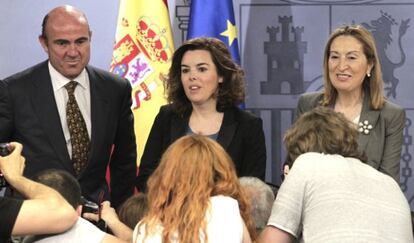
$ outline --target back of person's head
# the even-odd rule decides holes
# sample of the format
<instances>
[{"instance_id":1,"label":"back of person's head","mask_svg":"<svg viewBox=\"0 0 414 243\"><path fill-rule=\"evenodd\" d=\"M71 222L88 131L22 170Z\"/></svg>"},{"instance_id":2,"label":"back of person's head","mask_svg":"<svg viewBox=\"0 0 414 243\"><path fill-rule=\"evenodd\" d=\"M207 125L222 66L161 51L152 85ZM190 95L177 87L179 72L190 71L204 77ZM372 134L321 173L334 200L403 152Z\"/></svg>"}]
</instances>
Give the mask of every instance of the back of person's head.
<instances>
[{"instance_id":1,"label":"back of person's head","mask_svg":"<svg viewBox=\"0 0 414 243\"><path fill-rule=\"evenodd\" d=\"M62 170L52 169L48 169L38 173L35 177L34 180L40 183L50 187L54 189L60 193L69 203L71 205L76 209L81 203L81 189L79 184L77 180L72 175L67 172Z\"/></svg>"},{"instance_id":2,"label":"back of person's head","mask_svg":"<svg viewBox=\"0 0 414 243\"><path fill-rule=\"evenodd\" d=\"M185 41L174 53L171 66L169 71L168 78L164 81L164 86L166 90L167 99L177 113L181 114L191 108L190 102L185 94L181 79L181 65L184 54L189 51L201 50L208 51L216 68L218 76L223 77L223 82L219 84L217 96L217 110L221 111L226 108L232 106L237 105L244 101L245 95L245 89L244 72L238 64L234 62L227 46L220 39L209 37L199 37Z\"/></svg>"},{"instance_id":3,"label":"back of person's head","mask_svg":"<svg viewBox=\"0 0 414 243\"><path fill-rule=\"evenodd\" d=\"M209 197L216 195L222 195L231 197L238 200L240 212L245 221L250 233L254 235L255 230L250 215L250 210L249 205L239 183L232 160L222 147L215 141L207 137L199 135L187 135L174 142L166 151L163 155L159 165L148 181L148 198L149 210L142 222L146 224L146 230L155 227L156 222L161 222L163 229L163 242L168 241L173 234L178 233L180 242L200 242L199 236L201 231L207 238L206 229L205 216L209 203Z\"/></svg>"},{"instance_id":4,"label":"back of person's head","mask_svg":"<svg viewBox=\"0 0 414 243\"><path fill-rule=\"evenodd\" d=\"M144 216L147 213L148 209L148 203L146 194L142 193L138 193L130 197L120 206L118 214L119 220L132 229L136 226L136 225Z\"/></svg>"},{"instance_id":5,"label":"back of person's head","mask_svg":"<svg viewBox=\"0 0 414 243\"><path fill-rule=\"evenodd\" d=\"M338 154L347 157L353 157L366 162L366 156L358 148L358 143L357 141L359 134L354 124L347 120L343 114L335 112L333 109L324 107L318 107L301 115L297 121L286 131L284 138L285 146L288 154L287 159L287 163L290 167L296 158L300 155L307 152L315 152L329 154Z\"/></svg>"},{"instance_id":6,"label":"back of person's head","mask_svg":"<svg viewBox=\"0 0 414 243\"><path fill-rule=\"evenodd\" d=\"M266 225L271 213L272 206L275 199L274 193L271 187L259 179L255 177L242 177L238 180L245 191L247 196L250 201L251 207L251 213L258 233L263 230Z\"/></svg>"}]
</instances>

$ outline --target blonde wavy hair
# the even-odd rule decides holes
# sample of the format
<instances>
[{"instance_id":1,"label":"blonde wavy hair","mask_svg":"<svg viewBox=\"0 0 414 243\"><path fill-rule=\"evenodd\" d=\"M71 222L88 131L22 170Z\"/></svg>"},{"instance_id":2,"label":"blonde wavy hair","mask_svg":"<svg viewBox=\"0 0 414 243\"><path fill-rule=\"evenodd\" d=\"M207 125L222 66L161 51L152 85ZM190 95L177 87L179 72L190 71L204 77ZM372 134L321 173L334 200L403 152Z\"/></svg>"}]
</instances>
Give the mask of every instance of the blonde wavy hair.
<instances>
[{"instance_id":1,"label":"blonde wavy hair","mask_svg":"<svg viewBox=\"0 0 414 243\"><path fill-rule=\"evenodd\" d=\"M149 235L156 231L157 225L162 224L162 242L168 243L173 237L177 236L180 243L187 243L208 242L205 218L206 212L209 206L209 197L217 195L222 195L232 197L238 201L240 213L247 227L252 240L256 238L255 227L250 214L250 205L238 181L233 162L229 156L219 144L208 137L197 135L188 135L179 139L170 146L163 155L159 165L148 181L148 197L149 209L147 214L139 224L140 229L145 224L145 236Z\"/></svg>"}]
</instances>

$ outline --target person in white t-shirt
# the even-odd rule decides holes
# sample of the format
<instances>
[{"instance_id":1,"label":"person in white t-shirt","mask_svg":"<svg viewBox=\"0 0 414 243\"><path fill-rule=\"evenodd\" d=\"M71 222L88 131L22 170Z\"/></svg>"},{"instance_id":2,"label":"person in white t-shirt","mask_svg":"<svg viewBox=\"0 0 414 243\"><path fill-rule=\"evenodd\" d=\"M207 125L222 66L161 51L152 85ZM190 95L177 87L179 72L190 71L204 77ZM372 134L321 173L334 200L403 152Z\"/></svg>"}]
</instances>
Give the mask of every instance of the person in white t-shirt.
<instances>
[{"instance_id":1,"label":"person in white t-shirt","mask_svg":"<svg viewBox=\"0 0 414 243\"><path fill-rule=\"evenodd\" d=\"M288 156L288 164L294 163L280 188L274 203L268 225L259 237L259 242L293 242L294 238L298 238L303 242L385 242L413 242L410 211L407 200L396 182L389 176L378 171L364 163L364 154L358 151L357 139L359 134L354 126L340 113L336 113L332 109L319 107L302 115L286 133L284 138Z\"/></svg>"},{"instance_id":2,"label":"person in white t-shirt","mask_svg":"<svg viewBox=\"0 0 414 243\"><path fill-rule=\"evenodd\" d=\"M159 165L148 181L148 211L146 215L136 226L133 235L133 242L195 242L205 242L214 243L225 242L230 243L251 242L250 236L255 240L255 227L250 215L250 206L242 188L239 183L232 160L220 145L210 138L200 135L188 135L179 139L171 145L163 155Z\"/></svg>"}]
</instances>

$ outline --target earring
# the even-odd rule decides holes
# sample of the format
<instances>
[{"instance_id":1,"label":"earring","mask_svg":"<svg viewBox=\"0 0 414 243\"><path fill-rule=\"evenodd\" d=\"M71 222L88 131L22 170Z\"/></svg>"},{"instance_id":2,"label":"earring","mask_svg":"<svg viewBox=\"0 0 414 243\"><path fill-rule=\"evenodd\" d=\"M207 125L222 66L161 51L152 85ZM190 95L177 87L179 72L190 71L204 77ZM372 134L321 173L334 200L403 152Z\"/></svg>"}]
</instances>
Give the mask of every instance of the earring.
<instances>
[{"instance_id":1,"label":"earring","mask_svg":"<svg viewBox=\"0 0 414 243\"><path fill-rule=\"evenodd\" d=\"M368 71L367 76L367 77L371 77L371 75Z\"/></svg>"}]
</instances>

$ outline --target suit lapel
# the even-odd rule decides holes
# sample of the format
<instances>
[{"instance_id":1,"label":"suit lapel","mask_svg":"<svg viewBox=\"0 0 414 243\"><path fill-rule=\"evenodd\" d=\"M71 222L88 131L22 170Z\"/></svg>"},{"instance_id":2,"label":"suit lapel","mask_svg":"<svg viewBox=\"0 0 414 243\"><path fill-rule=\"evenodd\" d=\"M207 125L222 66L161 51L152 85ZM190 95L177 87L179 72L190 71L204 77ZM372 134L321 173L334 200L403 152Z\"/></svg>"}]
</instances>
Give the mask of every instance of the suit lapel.
<instances>
[{"instance_id":1,"label":"suit lapel","mask_svg":"<svg viewBox=\"0 0 414 243\"><path fill-rule=\"evenodd\" d=\"M359 121L358 128L359 130L359 124L368 121L368 124L372 125L373 129L375 128L378 121L379 116L380 112L379 110L372 110L370 107L370 97L367 93L364 98L364 101ZM368 142L370 138L370 134L360 133L358 140L359 147L361 151L365 151L368 144Z\"/></svg>"},{"instance_id":2,"label":"suit lapel","mask_svg":"<svg viewBox=\"0 0 414 243\"><path fill-rule=\"evenodd\" d=\"M64 165L70 172L73 169L67 149L66 142L63 133L59 113L57 108L50 76L48 68L48 62L46 62L38 69L38 75L34 75L35 79L32 86L32 99L33 107L38 116L39 122L45 133L50 141L50 143L57 155Z\"/></svg>"},{"instance_id":3,"label":"suit lapel","mask_svg":"<svg viewBox=\"0 0 414 243\"><path fill-rule=\"evenodd\" d=\"M110 93L110 88L105 87L105 80L102 80L101 76L96 72L96 70L89 66L86 67L88 73L90 85L91 111L91 146L88 158L88 162L87 167L91 165L91 158L100 156L95 156L96 153L100 153L98 145L99 145L99 141L104 141L104 137L106 133L106 127L108 123L108 119L113 119L108 116L108 99L106 93L108 90Z\"/></svg>"},{"instance_id":4,"label":"suit lapel","mask_svg":"<svg viewBox=\"0 0 414 243\"><path fill-rule=\"evenodd\" d=\"M173 115L171 122L170 133L171 137L171 141L170 142L172 143L179 138L185 135L188 127L189 122L189 118L191 114L191 112L186 112L182 118L181 118L177 115Z\"/></svg>"},{"instance_id":5,"label":"suit lapel","mask_svg":"<svg viewBox=\"0 0 414 243\"><path fill-rule=\"evenodd\" d=\"M235 113L233 109L226 109L224 113L223 121L218 134L217 141L224 149L227 149L231 142L236 131L237 126L238 124Z\"/></svg>"}]
</instances>

